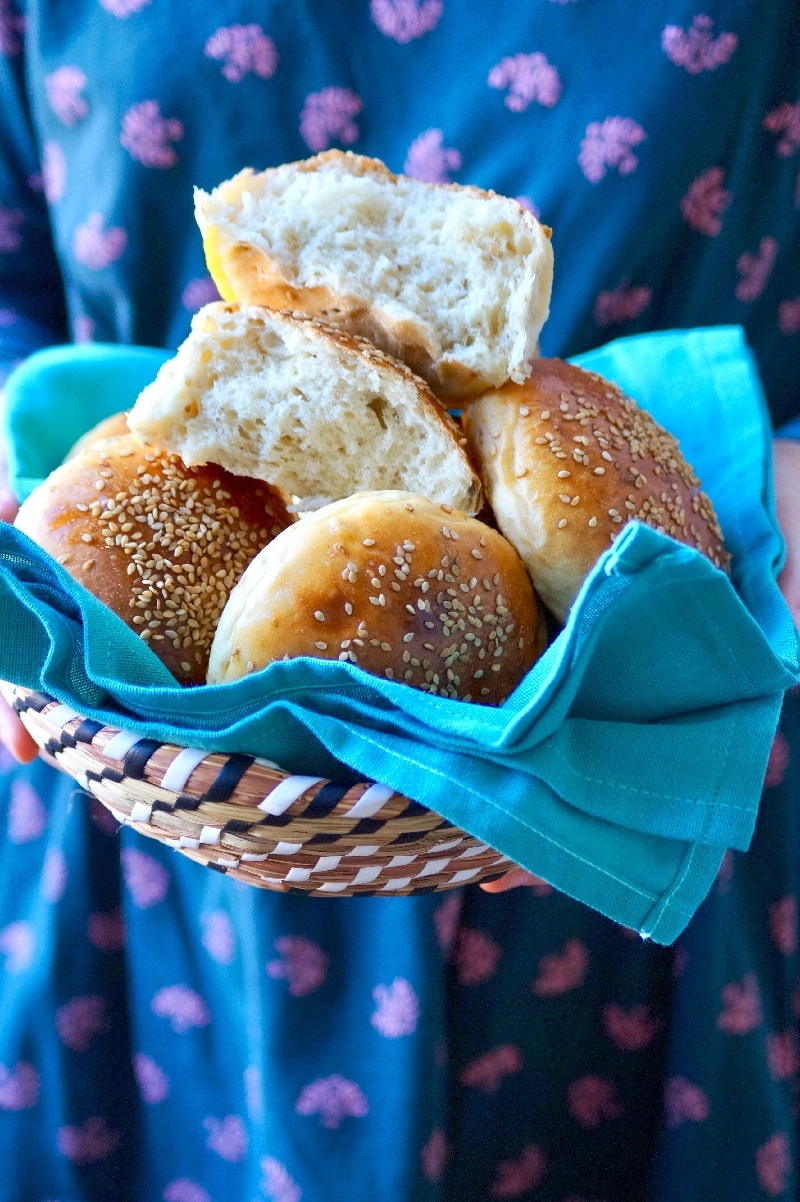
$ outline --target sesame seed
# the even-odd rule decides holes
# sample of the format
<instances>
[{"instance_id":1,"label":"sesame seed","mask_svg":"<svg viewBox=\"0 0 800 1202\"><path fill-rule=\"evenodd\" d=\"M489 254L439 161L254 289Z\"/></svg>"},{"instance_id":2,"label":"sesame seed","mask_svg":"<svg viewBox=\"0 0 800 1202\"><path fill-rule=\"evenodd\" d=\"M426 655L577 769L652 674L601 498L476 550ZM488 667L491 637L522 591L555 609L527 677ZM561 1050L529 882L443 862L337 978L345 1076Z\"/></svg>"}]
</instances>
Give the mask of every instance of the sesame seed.
<instances>
[{"instance_id":1,"label":"sesame seed","mask_svg":"<svg viewBox=\"0 0 800 1202\"><path fill-rule=\"evenodd\" d=\"M314 618L319 622L325 622L325 615L322 611L318 610L314 612Z\"/></svg>"},{"instance_id":2,"label":"sesame seed","mask_svg":"<svg viewBox=\"0 0 800 1202\"><path fill-rule=\"evenodd\" d=\"M559 529L563 529L567 524L567 518L562 518L558 521L557 525Z\"/></svg>"}]
</instances>

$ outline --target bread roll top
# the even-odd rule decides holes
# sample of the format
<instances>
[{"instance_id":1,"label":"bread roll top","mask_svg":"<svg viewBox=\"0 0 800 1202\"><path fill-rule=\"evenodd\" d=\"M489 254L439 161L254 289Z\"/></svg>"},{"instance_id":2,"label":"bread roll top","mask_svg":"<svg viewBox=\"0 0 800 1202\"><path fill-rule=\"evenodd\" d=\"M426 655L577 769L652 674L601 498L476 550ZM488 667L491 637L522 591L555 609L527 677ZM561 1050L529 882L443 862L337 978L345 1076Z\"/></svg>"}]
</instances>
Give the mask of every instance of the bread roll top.
<instances>
[{"instance_id":1,"label":"bread roll top","mask_svg":"<svg viewBox=\"0 0 800 1202\"><path fill-rule=\"evenodd\" d=\"M97 443L57 468L22 504L15 523L144 640L182 684L203 684L214 630L232 587L259 550L294 520L280 492L263 483L235 477L215 466L188 469L179 458L143 446L128 434Z\"/></svg>"},{"instance_id":2,"label":"bread roll top","mask_svg":"<svg viewBox=\"0 0 800 1202\"><path fill-rule=\"evenodd\" d=\"M364 337L423 376L438 395L450 401L525 375L549 310L553 265L549 231L515 200L470 186L425 182L390 172L380 160L332 149L312 158L257 173L248 168L208 193L196 190L195 207L209 269L224 299L299 310Z\"/></svg>"},{"instance_id":3,"label":"bread roll top","mask_svg":"<svg viewBox=\"0 0 800 1202\"><path fill-rule=\"evenodd\" d=\"M545 647L545 632L530 580L518 555L501 535L470 516L402 491L385 491L356 495L319 510L278 536L251 564L233 592L220 620L209 661L209 682L232 680L280 659L307 656L348 661L369 672L443 696L498 705L514 690Z\"/></svg>"},{"instance_id":4,"label":"bread roll top","mask_svg":"<svg viewBox=\"0 0 800 1202\"><path fill-rule=\"evenodd\" d=\"M562 622L591 568L629 520L636 519L702 552L717 566L727 571L729 558L713 507L693 469L686 462L676 439L618 387L599 376L558 359L539 359L533 363L530 377L523 385L509 384L473 400L465 407L462 418L470 449L500 529L521 554L541 599Z\"/></svg>"}]
</instances>

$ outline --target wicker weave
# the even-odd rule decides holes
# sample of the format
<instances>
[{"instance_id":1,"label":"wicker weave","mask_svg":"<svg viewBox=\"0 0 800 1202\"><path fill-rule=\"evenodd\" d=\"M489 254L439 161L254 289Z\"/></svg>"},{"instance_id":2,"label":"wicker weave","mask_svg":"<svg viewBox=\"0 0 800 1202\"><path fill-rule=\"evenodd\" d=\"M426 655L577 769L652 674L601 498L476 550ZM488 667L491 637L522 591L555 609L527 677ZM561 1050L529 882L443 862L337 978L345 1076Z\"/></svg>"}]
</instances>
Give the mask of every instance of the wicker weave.
<instances>
[{"instance_id":1,"label":"wicker weave","mask_svg":"<svg viewBox=\"0 0 800 1202\"><path fill-rule=\"evenodd\" d=\"M101 801L118 821L173 847L194 860L253 885L280 891L298 890L321 895L387 894L394 895L438 891L498 875L510 862L502 855L420 804L384 786L366 782L347 787L321 778L287 774L266 760L247 755L225 755L160 743L128 730L103 725L40 693L2 683L0 688L46 757Z\"/></svg>"}]
</instances>

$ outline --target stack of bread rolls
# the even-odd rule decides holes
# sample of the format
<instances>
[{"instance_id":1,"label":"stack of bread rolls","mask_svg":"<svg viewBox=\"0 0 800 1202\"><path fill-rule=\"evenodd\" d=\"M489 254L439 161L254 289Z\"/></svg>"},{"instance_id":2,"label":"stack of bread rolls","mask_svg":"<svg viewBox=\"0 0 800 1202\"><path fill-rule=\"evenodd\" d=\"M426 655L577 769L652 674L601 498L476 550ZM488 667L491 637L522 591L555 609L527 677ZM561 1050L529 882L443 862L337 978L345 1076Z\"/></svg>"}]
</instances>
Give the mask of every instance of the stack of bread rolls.
<instances>
[{"instance_id":1,"label":"stack of bread rolls","mask_svg":"<svg viewBox=\"0 0 800 1202\"><path fill-rule=\"evenodd\" d=\"M547 646L548 612L562 622L590 569L627 521L635 518L698 548L723 570L728 561L714 510L673 437L611 383L561 361L538 358L538 338L548 314L553 265L548 230L517 202L476 188L426 183L392 174L375 159L335 151L257 174L249 169L195 200L208 266L223 298L196 314L189 337L139 397L124 425L95 431L21 507L17 524L145 639L180 681L189 684L233 680L286 657L307 656L338 660L439 696L497 706L513 692Z\"/></svg>"}]
</instances>

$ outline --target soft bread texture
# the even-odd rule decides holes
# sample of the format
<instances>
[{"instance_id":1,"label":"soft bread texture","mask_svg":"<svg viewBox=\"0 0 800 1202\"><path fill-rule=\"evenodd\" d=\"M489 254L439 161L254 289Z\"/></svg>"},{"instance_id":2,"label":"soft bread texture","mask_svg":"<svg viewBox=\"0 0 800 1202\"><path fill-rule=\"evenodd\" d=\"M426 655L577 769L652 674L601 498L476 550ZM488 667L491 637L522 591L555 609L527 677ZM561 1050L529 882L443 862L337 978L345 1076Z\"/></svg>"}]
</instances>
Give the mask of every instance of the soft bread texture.
<instances>
[{"instance_id":1,"label":"soft bread texture","mask_svg":"<svg viewBox=\"0 0 800 1202\"><path fill-rule=\"evenodd\" d=\"M265 480L299 498L300 508L313 508L359 491L391 488L417 492L473 514L480 506L482 488L464 449L464 434L419 377L368 344L306 317L216 301L195 315L190 336L138 398L128 419L131 429L146 443L164 446L190 464L215 462L235 473Z\"/></svg>"},{"instance_id":2,"label":"soft bread texture","mask_svg":"<svg viewBox=\"0 0 800 1202\"><path fill-rule=\"evenodd\" d=\"M557 359L539 359L524 385L510 384L470 402L462 416L471 451L499 527L525 561L539 597L562 622L592 566L629 520L636 519L704 553L719 567L727 569L729 560L713 507L692 468L685 461L676 439L616 386L601 377Z\"/></svg>"},{"instance_id":3,"label":"soft bread texture","mask_svg":"<svg viewBox=\"0 0 800 1202\"><path fill-rule=\"evenodd\" d=\"M381 161L333 149L312 158L257 173L248 168L208 193L196 190L195 209L210 273L224 299L300 310L366 338L425 378L437 395L451 400L525 377L549 308L554 263L548 230L515 200L470 186L424 182L389 172Z\"/></svg>"},{"instance_id":4,"label":"soft bread texture","mask_svg":"<svg viewBox=\"0 0 800 1202\"><path fill-rule=\"evenodd\" d=\"M279 535L248 567L224 609L210 654L208 681L230 681L285 657L310 656L353 662L368 671L438 695L499 705L515 688L544 649L546 637L529 577L517 553L500 534L469 516L405 492L387 491L352 496L319 510Z\"/></svg>"},{"instance_id":5,"label":"soft bread texture","mask_svg":"<svg viewBox=\"0 0 800 1202\"><path fill-rule=\"evenodd\" d=\"M141 446L130 434L102 441L57 468L22 504L15 523L146 642L181 683L203 684L215 627L232 587L260 549L295 519L288 513L284 497L266 484L235 477L217 467L187 468L179 458Z\"/></svg>"}]
</instances>

